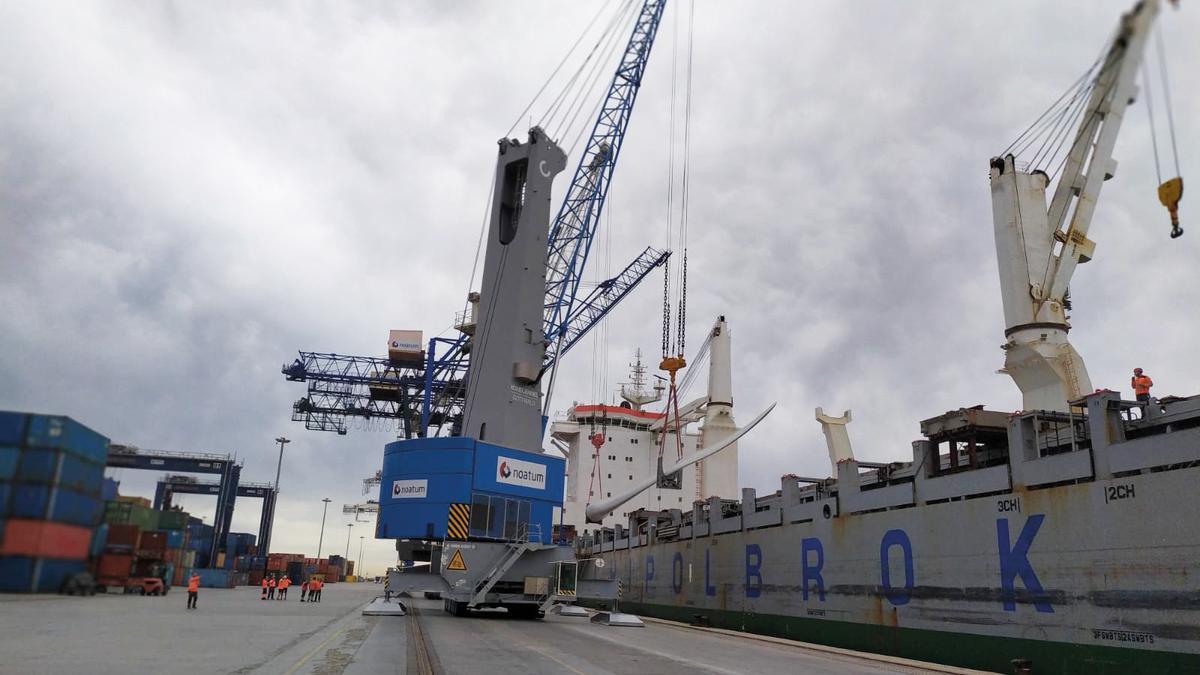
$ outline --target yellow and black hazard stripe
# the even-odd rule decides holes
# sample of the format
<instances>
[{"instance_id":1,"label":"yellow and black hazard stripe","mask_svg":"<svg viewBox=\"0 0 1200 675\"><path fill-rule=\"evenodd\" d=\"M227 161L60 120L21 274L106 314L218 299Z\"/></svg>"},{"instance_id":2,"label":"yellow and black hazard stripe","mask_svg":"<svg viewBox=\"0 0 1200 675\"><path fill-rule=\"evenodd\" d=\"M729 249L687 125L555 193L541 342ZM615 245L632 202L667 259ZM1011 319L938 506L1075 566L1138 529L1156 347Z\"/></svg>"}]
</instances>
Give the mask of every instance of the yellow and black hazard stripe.
<instances>
[{"instance_id":1,"label":"yellow and black hazard stripe","mask_svg":"<svg viewBox=\"0 0 1200 675\"><path fill-rule=\"evenodd\" d=\"M470 514L470 505L465 503L453 503L449 505L448 514L447 535L447 539L466 540L468 537Z\"/></svg>"}]
</instances>

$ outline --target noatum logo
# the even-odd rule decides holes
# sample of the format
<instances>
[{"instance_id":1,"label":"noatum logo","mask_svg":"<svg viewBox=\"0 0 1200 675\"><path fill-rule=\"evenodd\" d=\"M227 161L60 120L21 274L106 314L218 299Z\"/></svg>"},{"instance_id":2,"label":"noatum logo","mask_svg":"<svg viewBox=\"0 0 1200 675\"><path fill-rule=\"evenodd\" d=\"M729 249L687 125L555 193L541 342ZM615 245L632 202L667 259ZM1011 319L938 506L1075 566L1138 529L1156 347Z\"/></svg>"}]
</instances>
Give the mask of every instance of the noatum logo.
<instances>
[{"instance_id":1,"label":"noatum logo","mask_svg":"<svg viewBox=\"0 0 1200 675\"><path fill-rule=\"evenodd\" d=\"M539 489L544 489L546 485L546 466L533 462L529 462L501 456L497 458L497 467L496 478L497 482Z\"/></svg>"},{"instance_id":2,"label":"noatum logo","mask_svg":"<svg viewBox=\"0 0 1200 675\"><path fill-rule=\"evenodd\" d=\"M427 493L428 481L425 479L409 479L407 480L394 480L392 488L392 498L424 498Z\"/></svg>"}]
</instances>

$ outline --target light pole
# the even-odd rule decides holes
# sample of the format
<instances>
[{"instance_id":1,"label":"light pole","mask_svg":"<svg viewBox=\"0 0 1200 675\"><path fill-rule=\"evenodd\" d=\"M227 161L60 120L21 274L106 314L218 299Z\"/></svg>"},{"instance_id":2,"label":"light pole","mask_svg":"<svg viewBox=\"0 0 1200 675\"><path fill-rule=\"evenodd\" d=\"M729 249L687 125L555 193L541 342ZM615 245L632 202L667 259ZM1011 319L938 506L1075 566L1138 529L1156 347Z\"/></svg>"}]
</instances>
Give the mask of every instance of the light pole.
<instances>
[{"instance_id":1,"label":"light pole","mask_svg":"<svg viewBox=\"0 0 1200 675\"><path fill-rule=\"evenodd\" d=\"M349 548L352 529L354 525L352 523L348 523L347 526L348 530L347 531L347 539L345 559L349 560L348 559Z\"/></svg>"},{"instance_id":2,"label":"light pole","mask_svg":"<svg viewBox=\"0 0 1200 675\"><path fill-rule=\"evenodd\" d=\"M365 536L360 536L360 552L358 558L356 562L356 576L362 577L363 573L363 568L362 555L363 545L365 540Z\"/></svg>"},{"instance_id":3,"label":"light pole","mask_svg":"<svg viewBox=\"0 0 1200 675\"><path fill-rule=\"evenodd\" d=\"M284 447L290 440L282 436L275 439L280 448L279 457L277 465L277 472L273 489L275 494L272 502L272 509L269 515L270 521L270 527L265 541L261 542L263 550L262 555L269 555L270 543L273 534L274 510L277 503L279 489L279 485Z\"/></svg>"},{"instance_id":4,"label":"light pole","mask_svg":"<svg viewBox=\"0 0 1200 675\"><path fill-rule=\"evenodd\" d=\"M324 505L323 514L317 556L320 560L323 543L323 532L324 530L328 505L332 500L328 498L323 498Z\"/></svg>"}]
</instances>

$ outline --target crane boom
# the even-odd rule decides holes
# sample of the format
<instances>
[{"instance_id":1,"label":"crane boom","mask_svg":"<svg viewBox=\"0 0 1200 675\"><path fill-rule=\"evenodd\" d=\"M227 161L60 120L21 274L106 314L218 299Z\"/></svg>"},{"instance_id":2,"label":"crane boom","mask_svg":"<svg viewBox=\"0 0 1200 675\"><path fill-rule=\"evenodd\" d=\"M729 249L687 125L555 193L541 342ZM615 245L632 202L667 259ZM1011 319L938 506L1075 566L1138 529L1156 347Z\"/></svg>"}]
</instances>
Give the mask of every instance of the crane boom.
<instances>
[{"instance_id":1,"label":"crane boom","mask_svg":"<svg viewBox=\"0 0 1200 675\"><path fill-rule=\"evenodd\" d=\"M667 0L646 0L639 13L632 32L557 216L551 225L546 258L546 292L543 327L546 340L551 346L563 339L569 329L580 283L611 180L664 9Z\"/></svg>"},{"instance_id":2,"label":"crane boom","mask_svg":"<svg viewBox=\"0 0 1200 675\"><path fill-rule=\"evenodd\" d=\"M1146 0L1122 17L1096 78L1049 207L1045 195L1051 178L1043 171L1022 169L1012 154L992 159L990 176L995 237L1006 326L1005 365L1003 371L1011 376L1022 392L1024 410L1068 410L1069 402L1093 390L1082 358L1068 341L1067 290L1077 264L1091 260L1096 245L1087 236L1102 184L1116 172L1112 153L1125 111L1136 93L1135 80L1149 33L1160 8L1160 0Z\"/></svg>"}]
</instances>

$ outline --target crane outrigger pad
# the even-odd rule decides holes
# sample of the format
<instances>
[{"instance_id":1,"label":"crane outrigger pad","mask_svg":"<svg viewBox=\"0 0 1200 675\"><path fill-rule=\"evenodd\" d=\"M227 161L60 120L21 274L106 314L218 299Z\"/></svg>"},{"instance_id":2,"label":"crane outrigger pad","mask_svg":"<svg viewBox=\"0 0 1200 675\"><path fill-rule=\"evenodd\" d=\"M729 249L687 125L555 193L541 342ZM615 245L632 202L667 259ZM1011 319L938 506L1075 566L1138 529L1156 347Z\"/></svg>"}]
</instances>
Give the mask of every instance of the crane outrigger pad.
<instances>
[{"instance_id":1,"label":"crane outrigger pad","mask_svg":"<svg viewBox=\"0 0 1200 675\"><path fill-rule=\"evenodd\" d=\"M628 627L644 627L644 622L636 615L613 611L603 611L596 614L591 617L591 622L609 626Z\"/></svg>"},{"instance_id":2,"label":"crane outrigger pad","mask_svg":"<svg viewBox=\"0 0 1200 675\"><path fill-rule=\"evenodd\" d=\"M382 596L378 596L365 606L362 611L362 615L367 616L405 616L407 613L406 607L397 599L386 599Z\"/></svg>"},{"instance_id":3,"label":"crane outrigger pad","mask_svg":"<svg viewBox=\"0 0 1200 675\"><path fill-rule=\"evenodd\" d=\"M566 604L556 604L550 611L564 617L576 617L585 618L589 616L588 611L582 607L576 605Z\"/></svg>"}]
</instances>

